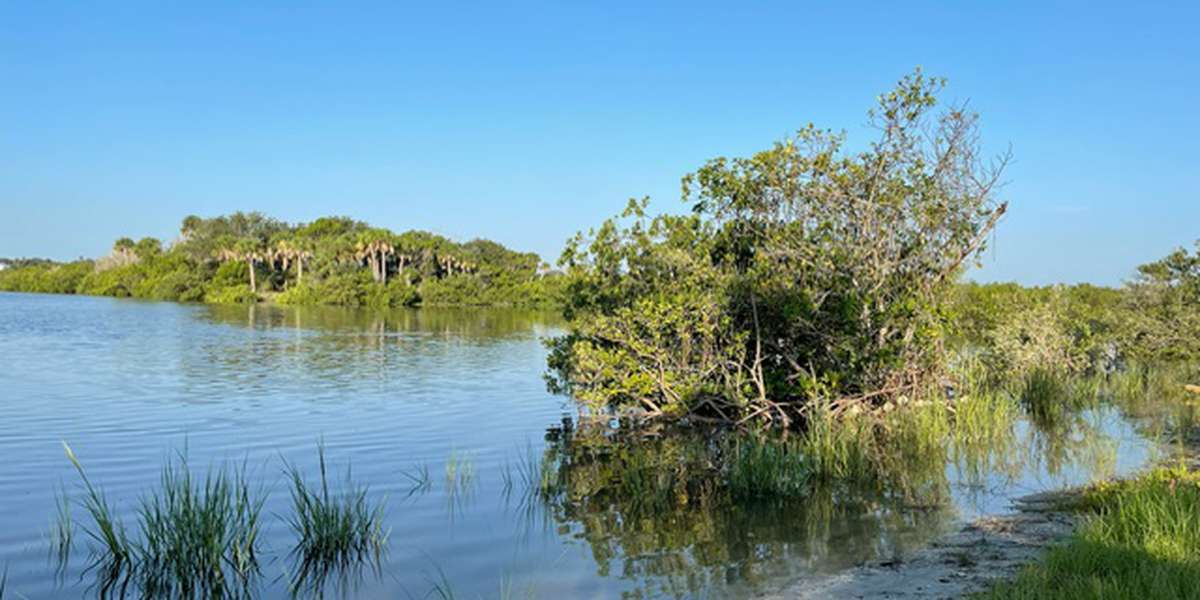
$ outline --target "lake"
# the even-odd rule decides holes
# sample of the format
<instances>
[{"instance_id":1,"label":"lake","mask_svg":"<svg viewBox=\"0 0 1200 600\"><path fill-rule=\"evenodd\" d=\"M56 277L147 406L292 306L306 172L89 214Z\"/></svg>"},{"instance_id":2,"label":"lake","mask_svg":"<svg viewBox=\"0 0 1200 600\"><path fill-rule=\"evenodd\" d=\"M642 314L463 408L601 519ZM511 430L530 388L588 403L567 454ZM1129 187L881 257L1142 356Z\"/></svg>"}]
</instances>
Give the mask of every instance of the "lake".
<instances>
[{"instance_id":1,"label":"lake","mask_svg":"<svg viewBox=\"0 0 1200 600\"><path fill-rule=\"evenodd\" d=\"M614 598L750 598L811 574L834 572L868 560L909 553L972 517L1004 513L1012 497L1134 471L1156 455L1156 443L1113 408L1086 411L1069 430L1046 434L1022 420L1013 427L1017 448L982 460L961 455L939 466L935 484L945 490L946 501L931 508L884 496L817 498L790 504L721 506L651 515L635 512L620 499L591 497L582 482L551 500L513 491L511 472L525 461L553 455L573 430L574 405L544 389L545 337L557 334L560 324L553 314L493 309L414 309L383 312L350 309L191 305L80 297L0 293L0 570L7 564L9 593L18 598L76 598L92 595L84 548L79 548L61 577L49 557L49 535L58 494L79 499L78 476L63 453L65 440L130 525L139 499L156 485L163 463L182 451L197 471L227 461L243 464L267 492L262 597L287 597L286 573L292 536L284 520L290 505L283 461L315 474L318 443L323 443L337 483L348 464L355 481L368 485L370 498L385 501L390 548L378 572L347 579L337 591L356 598L422 597L449 584L458 597ZM470 471L465 481L446 482L448 461ZM415 488L411 476L427 469L431 483Z\"/></svg>"}]
</instances>

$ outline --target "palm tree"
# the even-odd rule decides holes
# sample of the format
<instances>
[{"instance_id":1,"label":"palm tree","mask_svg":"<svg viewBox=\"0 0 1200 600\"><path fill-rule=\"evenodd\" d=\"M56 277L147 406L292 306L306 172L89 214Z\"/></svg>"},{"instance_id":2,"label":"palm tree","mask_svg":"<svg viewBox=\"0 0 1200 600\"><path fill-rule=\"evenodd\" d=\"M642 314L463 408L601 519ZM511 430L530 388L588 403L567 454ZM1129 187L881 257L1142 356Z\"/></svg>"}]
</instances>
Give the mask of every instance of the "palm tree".
<instances>
[{"instance_id":1,"label":"palm tree","mask_svg":"<svg viewBox=\"0 0 1200 600\"><path fill-rule=\"evenodd\" d=\"M373 278L378 283L387 283L388 259L395 254L395 248L392 242L392 234L388 231L381 229L374 229L360 233L355 248L355 255L360 262L365 261L371 269Z\"/></svg>"},{"instance_id":2,"label":"palm tree","mask_svg":"<svg viewBox=\"0 0 1200 600\"><path fill-rule=\"evenodd\" d=\"M263 250L262 244L259 240L252 238L243 238L235 240L231 238L222 239L215 256L220 262L243 261L247 264L249 273L249 282L252 293L257 293L256 266L266 258L266 254Z\"/></svg>"},{"instance_id":3,"label":"palm tree","mask_svg":"<svg viewBox=\"0 0 1200 600\"><path fill-rule=\"evenodd\" d=\"M302 284L304 263L314 255L308 248L308 241L295 236L279 236L275 241L271 250L272 261L280 263L282 271L286 272L293 263L297 268L297 284Z\"/></svg>"},{"instance_id":4,"label":"palm tree","mask_svg":"<svg viewBox=\"0 0 1200 600\"><path fill-rule=\"evenodd\" d=\"M297 284L303 284L303 279L304 267L305 263L313 257L313 253L310 249L310 243L306 240L297 240L298 243L293 254L293 258L297 267Z\"/></svg>"}]
</instances>

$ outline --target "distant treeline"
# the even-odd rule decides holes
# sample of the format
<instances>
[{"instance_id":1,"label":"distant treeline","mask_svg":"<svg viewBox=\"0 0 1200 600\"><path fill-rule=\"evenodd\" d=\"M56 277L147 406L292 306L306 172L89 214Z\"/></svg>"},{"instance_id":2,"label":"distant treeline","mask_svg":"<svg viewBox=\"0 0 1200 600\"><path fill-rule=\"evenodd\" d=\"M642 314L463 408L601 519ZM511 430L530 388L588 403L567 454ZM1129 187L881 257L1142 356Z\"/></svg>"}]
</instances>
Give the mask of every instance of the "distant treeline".
<instances>
[{"instance_id":1,"label":"distant treeline","mask_svg":"<svg viewBox=\"0 0 1200 600\"><path fill-rule=\"evenodd\" d=\"M558 303L560 276L543 263L537 254L513 251L496 242L480 239L459 243L425 231L393 232L344 217L324 217L309 223L291 224L257 213L240 213L212 218L185 217L177 240L166 245L156 238L118 239L106 257L62 263L36 259L6 260L0 274L0 290L225 303L244 303L268 300L280 303L389 307L422 304L544 306Z\"/></svg>"}]
</instances>

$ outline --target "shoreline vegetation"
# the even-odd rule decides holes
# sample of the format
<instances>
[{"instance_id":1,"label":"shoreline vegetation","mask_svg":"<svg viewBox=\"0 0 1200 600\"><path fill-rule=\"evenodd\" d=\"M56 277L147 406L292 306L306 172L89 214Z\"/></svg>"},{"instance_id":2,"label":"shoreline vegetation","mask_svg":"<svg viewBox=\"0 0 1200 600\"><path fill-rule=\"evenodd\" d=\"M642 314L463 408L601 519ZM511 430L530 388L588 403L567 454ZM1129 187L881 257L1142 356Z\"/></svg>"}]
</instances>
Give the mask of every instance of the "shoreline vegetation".
<instances>
[{"instance_id":1,"label":"shoreline vegetation","mask_svg":"<svg viewBox=\"0 0 1200 600\"><path fill-rule=\"evenodd\" d=\"M767 435L768 443L731 460L778 468L750 469L732 483L750 483L752 492L775 498L810 488L813 481L886 483L920 481L920 461L905 460L936 448L950 435L974 435L1003 419L1005 401L981 402L981 398L1003 396L1042 430L1066 427L1087 407L1107 403L1133 415L1148 397L1172 407L1188 407L1200 376L1200 245L1139 267L1133 278L1118 290L1084 285L1026 288L1013 284L978 285L959 281L1007 211L998 185L1010 156L983 157L976 116L958 105L933 113L944 82L917 71L901 80L868 115L878 137L862 152L847 151L845 135L809 126L749 158L716 158L683 179L683 199L691 214L649 216L647 201L631 201L623 214L571 239L563 255L566 334L550 341L548 386L575 399L584 415L620 415L640 424L715 425ZM1092 596L1187 597L1181 577L1195 574L1192 558L1195 516L1161 493L1197 478L1187 471L1172 474L1168 486L1157 471L1119 489L1089 494L1099 512L1072 541L990 597L1068 598L1093 589ZM1086 568L1123 552L1138 554L1139 564L1163 573L1162 588L1126 569L1106 577ZM1171 435L1186 437L1197 421L1190 409L1170 427ZM1073 571L1075 583L1049 587ZM1152 539L1132 534L1140 526Z\"/></svg>"},{"instance_id":2,"label":"shoreline vegetation","mask_svg":"<svg viewBox=\"0 0 1200 600\"><path fill-rule=\"evenodd\" d=\"M216 302L393 306L464 304L562 307L567 331L548 342L547 387L576 400L579 423L547 434L548 447L539 464L531 458L505 478L520 482L555 513L619 515L621 524L688 523L701 511L719 522L721 508L766 502L798 516L825 498L831 507L865 489L915 508L946 506L946 466L951 460L982 477L1017 452L1012 423L1023 417L1056 443L1071 444L1083 412L1105 405L1132 417L1160 415L1166 435L1184 439L1198 422L1190 385L1200 384L1200 245L1143 266L1121 289L1081 285L1037 288L961 281L1008 210L999 186L1009 155L988 158L981 151L977 116L960 105L936 111L944 81L917 71L903 78L868 115L879 136L861 152L850 152L845 135L809 126L749 158L715 158L682 179L688 214L647 215L648 200L632 201L621 215L569 241L555 273L537 259L482 240L459 244L420 231L397 234L338 217L293 226L253 213L210 219L186 218L177 242L119 240L108 258L59 265L25 264L0 272L0 289ZM1064 546L984 598L1189 597L1181 582L1195 579L1200 548L1200 475L1181 469L1151 472L1131 482L1098 485L1084 495L1085 523ZM301 538L312 542L297 555L324 561L331 548L376 557L377 514L351 485L352 506L331 505L323 467L320 493L294 472ZM456 490L475 476L454 457L446 475ZM341 513L357 523L342 540L324 538ZM76 462L88 491L92 516L107 511ZM409 476L420 490L430 487L425 469ZM211 561L253 566L251 554ZM164 473L163 488L193 489ZM240 478L212 484L238 490ZM1145 566L1147 575L1118 564Z\"/></svg>"},{"instance_id":3,"label":"shoreline vegetation","mask_svg":"<svg viewBox=\"0 0 1200 600\"><path fill-rule=\"evenodd\" d=\"M8 259L0 273L0 291L71 294L230 304L266 301L288 305L332 305L382 308L420 305L545 307L557 306L561 276L532 253L520 253L483 238L461 243L423 231L396 233L344 217L324 217L309 223L289 224L259 213L238 213L206 219L191 215L182 220L179 237L168 245L155 238L118 239L106 257L61 263L40 259Z\"/></svg>"}]
</instances>

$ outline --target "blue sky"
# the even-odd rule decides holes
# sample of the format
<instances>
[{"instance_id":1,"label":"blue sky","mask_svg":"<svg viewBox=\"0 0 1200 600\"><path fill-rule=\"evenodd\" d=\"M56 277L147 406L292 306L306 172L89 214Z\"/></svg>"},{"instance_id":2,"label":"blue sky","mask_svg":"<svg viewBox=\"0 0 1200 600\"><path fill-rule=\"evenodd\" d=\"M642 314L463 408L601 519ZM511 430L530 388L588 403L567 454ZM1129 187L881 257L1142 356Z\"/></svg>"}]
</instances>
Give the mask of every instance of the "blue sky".
<instances>
[{"instance_id":1,"label":"blue sky","mask_svg":"<svg viewBox=\"0 0 1200 600\"><path fill-rule=\"evenodd\" d=\"M62 259L103 254L119 235L173 237L183 215L258 210L295 222L340 213L397 230L420 227L460 239L483 236L554 259L566 237L618 211L630 196L651 195L657 209L679 211L679 178L709 157L752 153L807 123L847 130L853 143L869 139L862 126L874 97L915 66L950 79L946 100L968 100L982 116L985 144L997 152L1011 144L1015 157L1003 195L1012 205L976 278L1030 283L1069 282L1121 283L1135 266L1200 237L1200 169L1195 168L1200 126L1200 10L1195 3L851 3L563 2L536 3L70 2L0 2L0 256L46 256Z\"/></svg>"}]
</instances>

